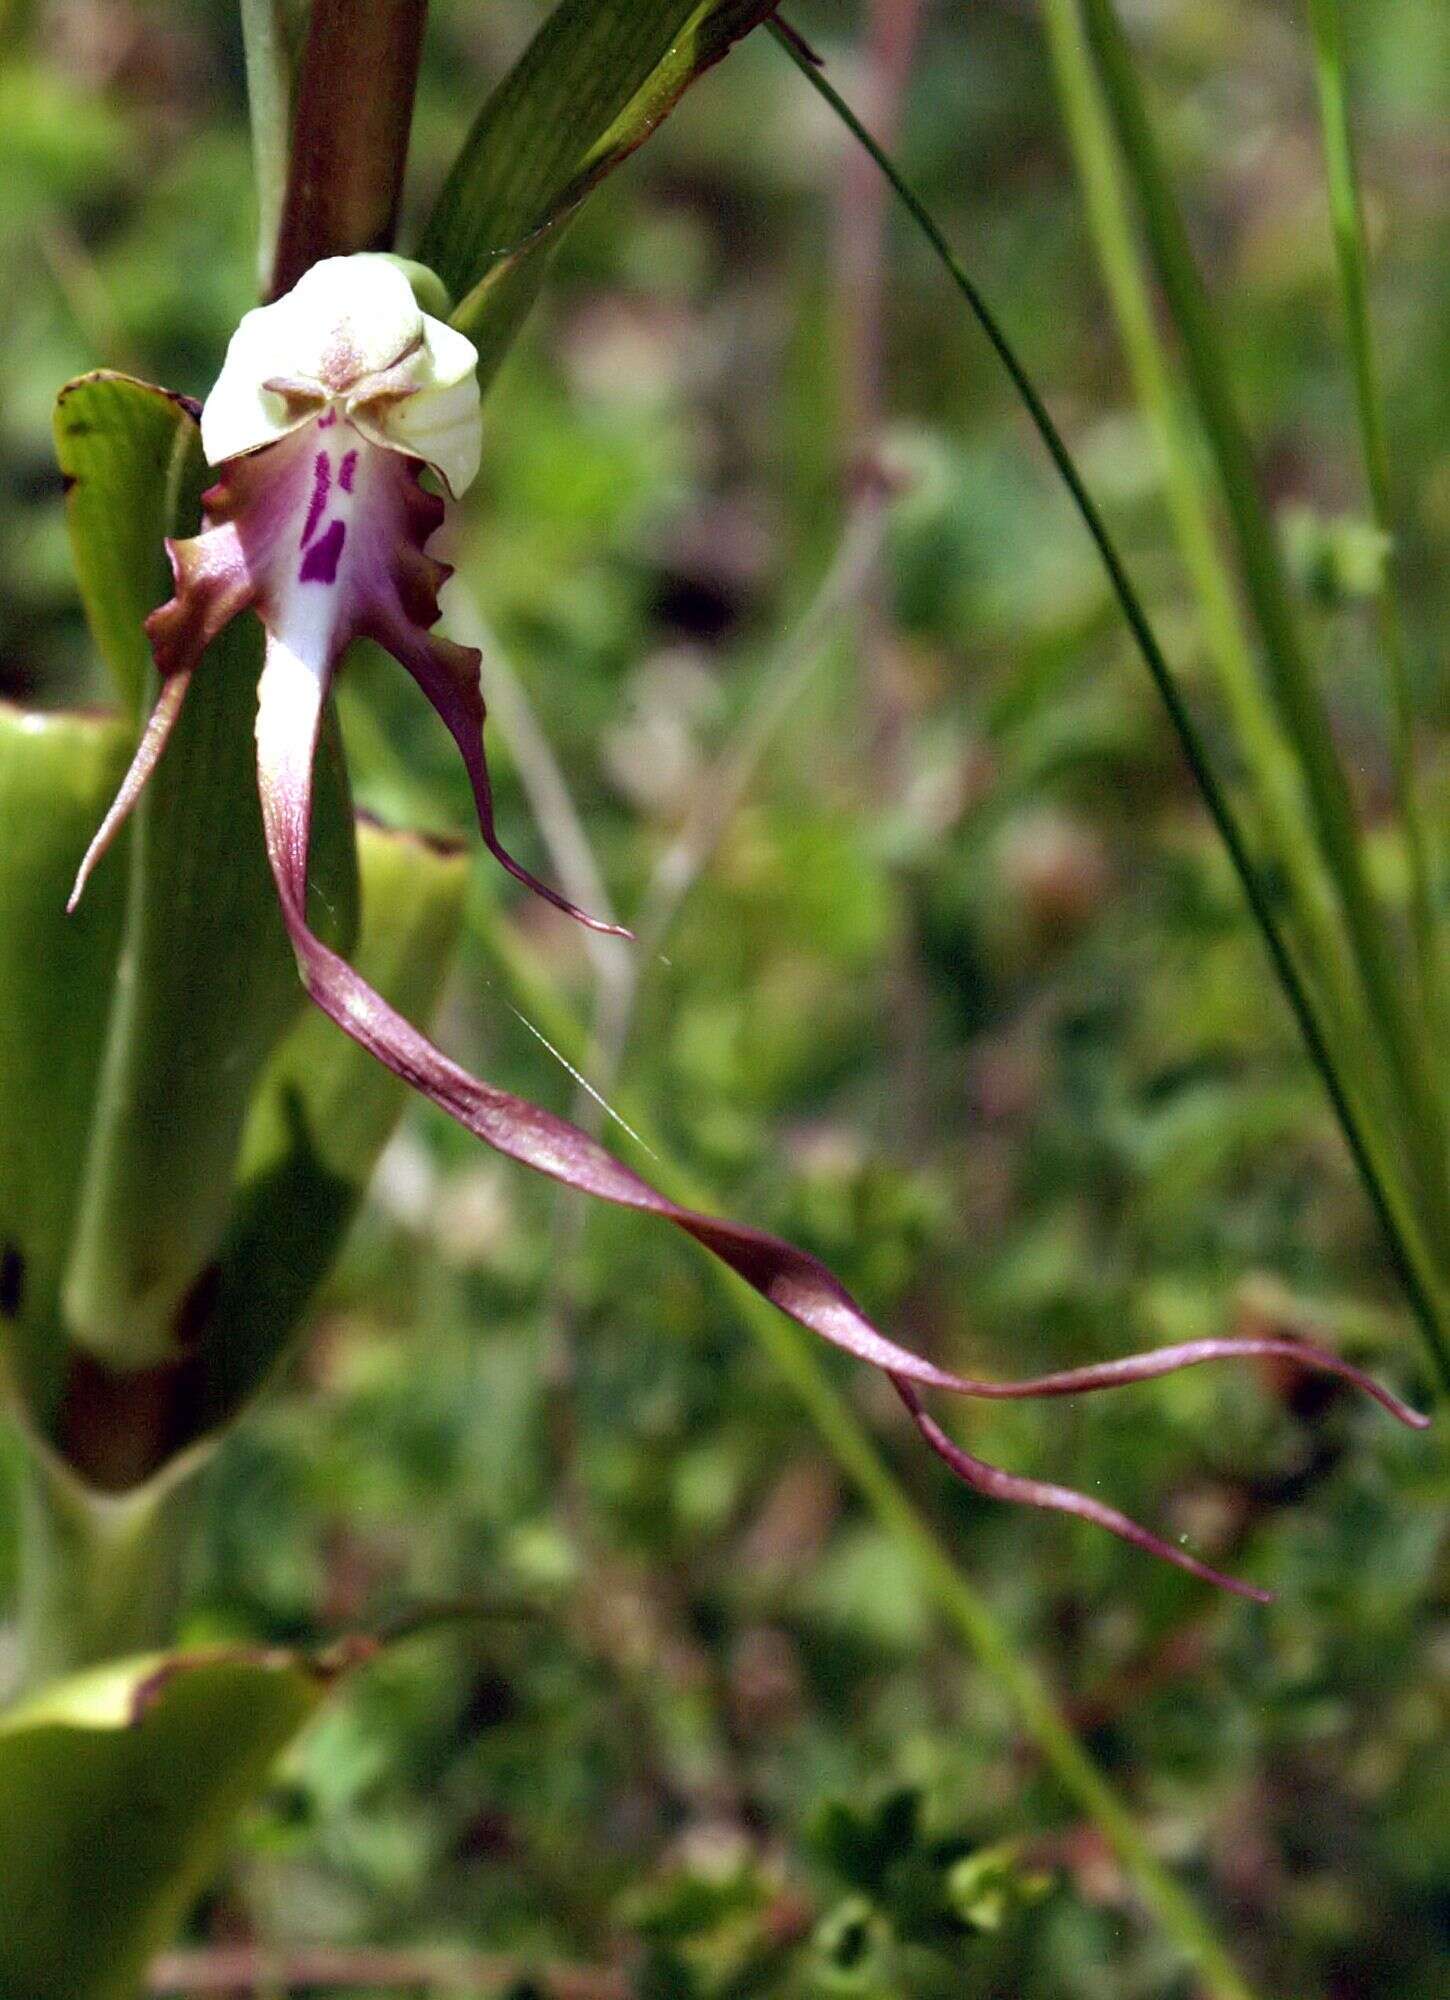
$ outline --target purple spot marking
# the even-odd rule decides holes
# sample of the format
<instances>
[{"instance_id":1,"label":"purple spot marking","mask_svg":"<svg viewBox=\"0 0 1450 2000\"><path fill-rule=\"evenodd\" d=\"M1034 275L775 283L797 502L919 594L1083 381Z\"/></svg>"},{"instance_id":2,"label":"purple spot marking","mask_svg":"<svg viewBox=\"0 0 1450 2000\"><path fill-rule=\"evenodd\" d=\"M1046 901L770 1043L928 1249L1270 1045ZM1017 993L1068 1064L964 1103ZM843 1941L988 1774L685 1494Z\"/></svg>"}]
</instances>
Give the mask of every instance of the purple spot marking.
<instances>
[{"instance_id":1,"label":"purple spot marking","mask_svg":"<svg viewBox=\"0 0 1450 2000\"><path fill-rule=\"evenodd\" d=\"M346 493L352 493L358 458L357 450L348 450L342 461L339 476L339 481L342 491Z\"/></svg>"},{"instance_id":2,"label":"purple spot marking","mask_svg":"<svg viewBox=\"0 0 1450 2000\"><path fill-rule=\"evenodd\" d=\"M319 429L328 429L337 421L337 409L329 407L317 420Z\"/></svg>"},{"instance_id":3,"label":"purple spot marking","mask_svg":"<svg viewBox=\"0 0 1450 2000\"><path fill-rule=\"evenodd\" d=\"M345 522L339 519L331 522L326 530L305 553L299 571L299 582L318 582L328 586L335 583L347 531Z\"/></svg>"},{"instance_id":4,"label":"purple spot marking","mask_svg":"<svg viewBox=\"0 0 1450 2000\"><path fill-rule=\"evenodd\" d=\"M314 468L314 486L308 513L299 546L305 548L317 529L329 497L331 485L331 464L327 452L319 452L316 458Z\"/></svg>"}]
</instances>

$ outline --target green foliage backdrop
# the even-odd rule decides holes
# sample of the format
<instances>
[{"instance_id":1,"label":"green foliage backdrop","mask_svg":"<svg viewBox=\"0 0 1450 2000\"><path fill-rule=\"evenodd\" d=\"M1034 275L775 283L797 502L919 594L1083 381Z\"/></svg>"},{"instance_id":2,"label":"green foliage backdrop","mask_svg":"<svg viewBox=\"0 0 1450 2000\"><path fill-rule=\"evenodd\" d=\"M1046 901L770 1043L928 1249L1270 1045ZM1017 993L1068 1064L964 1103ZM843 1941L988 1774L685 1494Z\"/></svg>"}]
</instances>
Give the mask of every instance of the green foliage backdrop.
<instances>
[{"instance_id":1,"label":"green foliage backdrop","mask_svg":"<svg viewBox=\"0 0 1450 2000\"><path fill-rule=\"evenodd\" d=\"M1012 1374L1233 1329L1314 1330L1415 1390L1406 1312L1363 1195L1099 569L980 340L776 48L752 37L562 237L537 317L490 392L484 477L455 539L454 629L483 644L505 839L541 873L595 869L619 914L658 923L636 963L509 899L480 861L442 1033L483 1074L565 1110L577 1097L510 962L598 1031L584 1071L728 1206L816 1250L902 1335L950 1364ZM212 1469L184 1628L192 1641L303 1648L430 1600L522 1599L530 1610L409 1639L340 1690L284 1762L189 1923L192 1948L347 1953L376 1993L394 1951L476 1957L458 1992L560 1991L576 1966L639 1996L1185 1996L1194 1990L1094 1830L1059 1789L688 1249L624 1216L583 1213L416 1108L389 1149L302 1361ZM1443 1990L1450 1824L1445 1718L1446 1452L1287 1374L1207 1370L1088 1405L973 1410L960 1433L987 1458L1101 1493L1281 1594L1270 1611L1220 1600L1086 1528L973 1500L927 1462L889 1396L843 1367L839 1378L952 1549L1264 1993L1429 2000ZM202 395L256 278L241 46L230 7L12 8L0 88L0 244L15 281L0 300L0 695L57 706L106 697L74 600L49 428L58 383L105 364ZM1379 550L1359 461L1304 18L1270 0L1162 0L1139 46L1327 699L1354 772L1377 885L1406 895L1370 594ZM1213 718L1212 659L1098 275L1037 8L800 4L792 16L899 149L1046 389L1194 700ZM1407 636L1432 827L1445 823L1443 644L1450 599L1450 257L1444 195L1450 20L1439 0L1359 0L1349 15ZM446 738L397 673L362 661L341 693L355 792L380 816L462 831L470 804ZM473 111L543 15L525 0L439 0L432 12L407 207L427 216Z\"/></svg>"}]
</instances>

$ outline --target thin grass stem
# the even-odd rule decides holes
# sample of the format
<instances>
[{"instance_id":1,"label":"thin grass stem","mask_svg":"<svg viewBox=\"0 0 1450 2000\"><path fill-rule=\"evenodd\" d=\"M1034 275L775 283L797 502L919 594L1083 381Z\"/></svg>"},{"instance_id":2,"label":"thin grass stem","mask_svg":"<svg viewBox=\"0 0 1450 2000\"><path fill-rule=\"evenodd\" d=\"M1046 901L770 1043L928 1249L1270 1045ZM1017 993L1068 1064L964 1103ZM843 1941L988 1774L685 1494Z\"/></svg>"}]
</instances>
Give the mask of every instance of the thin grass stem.
<instances>
[{"instance_id":1,"label":"thin grass stem","mask_svg":"<svg viewBox=\"0 0 1450 2000\"><path fill-rule=\"evenodd\" d=\"M1052 1692L988 1603L958 1567L947 1544L901 1483L809 1344L795 1326L722 1267L715 1278L808 1414L829 1451L886 1531L908 1556L946 1624L962 1638L1009 1701L1047 1768L1110 1844L1152 1916L1198 1972L1209 2000L1254 2000L1253 1991L1203 1913L1158 1858L1129 1808L1081 1744ZM571 1059L585 1059L589 1038L517 930L503 919L490 891L474 905L473 926L491 960L500 967L521 1007ZM722 1205L713 1189L675 1160L643 1107L626 1098L619 1105L647 1155L651 1178L675 1200L718 1213Z\"/></svg>"},{"instance_id":2,"label":"thin grass stem","mask_svg":"<svg viewBox=\"0 0 1450 2000\"><path fill-rule=\"evenodd\" d=\"M1373 520L1391 548L1375 599L1389 699L1391 751L1396 801L1404 836L1409 873L1411 924L1421 985L1436 1047L1447 1047L1443 982L1434 912L1431 840L1416 779L1414 698L1396 597L1390 458L1381 386L1370 316L1367 242L1350 112L1341 0L1308 0L1317 91L1338 277L1353 373L1356 406Z\"/></svg>"},{"instance_id":3,"label":"thin grass stem","mask_svg":"<svg viewBox=\"0 0 1450 2000\"><path fill-rule=\"evenodd\" d=\"M1082 0L1089 39L1122 153L1141 208L1155 269L1182 341L1188 376L1221 482L1246 589L1289 740L1298 754L1317 837L1341 905L1382 1054L1393 1085L1397 1117L1413 1172L1416 1197L1439 1262L1450 1236L1450 1192L1446 1183L1445 1119L1429 1025L1417 983L1404 981L1385 918L1368 884L1352 794L1334 742L1325 703L1301 646L1273 523L1260 492L1253 455L1231 391L1223 344L1146 107L1130 48L1111 0Z\"/></svg>"},{"instance_id":4,"label":"thin grass stem","mask_svg":"<svg viewBox=\"0 0 1450 2000\"><path fill-rule=\"evenodd\" d=\"M1316 996L1303 977L1230 802L1213 769L1204 744L1117 549L1053 419L998 322L924 203L788 28L773 20L769 29L805 77L874 158L967 303L1022 400L1101 557L1121 609L1166 710L1212 822L1228 854L1312 1062L1321 1079L1414 1310L1442 1388L1450 1393L1450 1303L1413 1206L1401 1199L1397 1181L1345 1086L1331 1052Z\"/></svg>"},{"instance_id":5,"label":"thin grass stem","mask_svg":"<svg viewBox=\"0 0 1450 2000\"><path fill-rule=\"evenodd\" d=\"M1084 194L1087 219L1101 275L1120 333L1133 387L1157 442L1170 520L1201 614L1205 641L1248 772L1272 859L1282 869L1295 918L1304 932L1333 1035L1336 1061L1348 1068L1365 1045L1363 1008L1334 902L1309 828L1297 765L1257 672L1251 640L1215 532L1193 429L1184 412L1157 324L1111 127L1094 73L1077 0L1043 0L1044 28L1064 120Z\"/></svg>"}]
</instances>

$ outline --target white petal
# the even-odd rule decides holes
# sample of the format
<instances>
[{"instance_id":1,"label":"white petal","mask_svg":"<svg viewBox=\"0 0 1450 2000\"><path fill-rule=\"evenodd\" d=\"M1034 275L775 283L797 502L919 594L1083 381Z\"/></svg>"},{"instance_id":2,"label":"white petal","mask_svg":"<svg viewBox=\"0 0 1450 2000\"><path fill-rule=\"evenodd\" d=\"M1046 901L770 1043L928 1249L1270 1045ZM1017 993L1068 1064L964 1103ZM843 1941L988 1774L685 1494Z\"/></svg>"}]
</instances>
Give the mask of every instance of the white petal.
<instances>
[{"instance_id":1,"label":"white petal","mask_svg":"<svg viewBox=\"0 0 1450 2000\"><path fill-rule=\"evenodd\" d=\"M202 448L212 466L279 440L306 420L305 414L290 414L287 399L263 388L268 380L296 377L300 372L295 361L295 344L289 337L289 298L246 313L232 337L222 370L204 405L201 418Z\"/></svg>"},{"instance_id":2,"label":"white petal","mask_svg":"<svg viewBox=\"0 0 1450 2000\"><path fill-rule=\"evenodd\" d=\"M421 340L424 319L405 274L387 256L363 253L324 260L312 266L282 302L296 314L293 332L299 348L291 369L341 389L361 378L388 369Z\"/></svg>"},{"instance_id":3,"label":"white petal","mask_svg":"<svg viewBox=\"0 0 1450 2000\"><path fill-rule=\"evenodd\" d=\"M203 448L213 465L278 441L313 413L264 386L277 380L315 387L317 400L338 399L362 432L378 444L428 462L456 498L476 477L481 451L481 425L474 345L444 322L420 311L406 272L388 256L360 254L321 261L284 298L245 315L230 344L224 367L202 413Z\"/></svg>"},{"instance_id":4,"label":"white petal","mask_svg":"<svg viewBox=\"0 0 1450 2000\"><path fill-rule=\"evenodd\" d=\"M477 353L471 342L446 324L425 316L425 347L409 370L418 384L413 393L366 412L368 428L379 441L423 459L440 475L453 498L461 496L472 483L479 469L482 445L480 394L476 377Z\"/></svg>"}]
</instances>

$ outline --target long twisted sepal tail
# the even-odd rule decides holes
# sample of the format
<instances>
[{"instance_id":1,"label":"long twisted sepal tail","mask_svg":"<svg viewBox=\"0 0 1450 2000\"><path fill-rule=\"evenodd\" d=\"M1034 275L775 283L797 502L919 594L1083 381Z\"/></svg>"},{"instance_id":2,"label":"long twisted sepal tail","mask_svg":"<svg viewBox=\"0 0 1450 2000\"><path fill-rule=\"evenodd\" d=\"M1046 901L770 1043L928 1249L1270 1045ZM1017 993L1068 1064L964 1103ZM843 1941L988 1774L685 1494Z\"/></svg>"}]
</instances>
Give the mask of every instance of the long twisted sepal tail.
<instances>
[{"instance_id":1,"label":"long twisted sepal tail","mask_svg":"<svg viewBox=\"0 0 1450 2000\"><path fill-rule=\"evenodd\" d=\"M1419 1427L1427 1421L1340 1357L1307 1343L1278 1338L1194 1342L1096 1366L1013 1383L982 1381L945 1370L880 1333L832 1273L811 1255L770 1234L676 1205L569 1121L469 1074L391 1008L351 967L312 933L305 917L312 756L322 715L322 684L279 655L264 669L259 720L259 777L268 854L303 981L316 1004L362 1047L494 1150L578 1192L667 1220L724 1262L764 1297L810 1331L888 1375L926 1441L958 1477L990 1497L1076 1514L1211 1583L1257 1599L1266 1593L1228 1578L1101 1503L1067 1489L1017 1477L975 1459L953 1444L921 1403L922 1388L990 1399L1050 1397L1125 1385L1217 1359L1273 1356L1338 1376L1371 1396L1400 1421Z\"/></svg>"}]
</instances>

